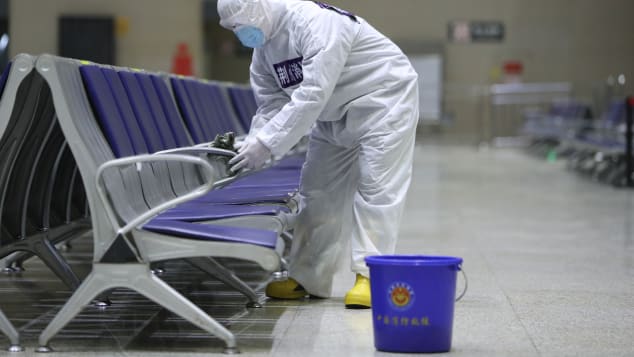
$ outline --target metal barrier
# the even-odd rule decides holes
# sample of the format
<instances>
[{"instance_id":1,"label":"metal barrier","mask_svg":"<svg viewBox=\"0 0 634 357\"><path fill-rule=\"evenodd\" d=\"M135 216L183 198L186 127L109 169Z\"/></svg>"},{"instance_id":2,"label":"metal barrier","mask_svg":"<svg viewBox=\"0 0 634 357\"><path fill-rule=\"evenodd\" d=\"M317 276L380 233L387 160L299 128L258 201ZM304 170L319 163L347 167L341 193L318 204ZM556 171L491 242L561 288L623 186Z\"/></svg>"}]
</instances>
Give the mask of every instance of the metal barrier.
<instances>
[{"instance_id":1,"label":"metal barrier","mask_svg":"<svg viewBox=\"0 0 634 357\"><path fill-rule=\"evenodd\" d=\"M495 146L512 146L522 144L523 140L519 137L518 132L523 122L523 113L528 110L545 110L554 100L569 99L572 94L572 84L565 82L554 82L552 83L521 83L497 84L490 86L482 107L484 111L482 115L483 121L482 136L484 143Z\"/></svg>"}]
</instances>

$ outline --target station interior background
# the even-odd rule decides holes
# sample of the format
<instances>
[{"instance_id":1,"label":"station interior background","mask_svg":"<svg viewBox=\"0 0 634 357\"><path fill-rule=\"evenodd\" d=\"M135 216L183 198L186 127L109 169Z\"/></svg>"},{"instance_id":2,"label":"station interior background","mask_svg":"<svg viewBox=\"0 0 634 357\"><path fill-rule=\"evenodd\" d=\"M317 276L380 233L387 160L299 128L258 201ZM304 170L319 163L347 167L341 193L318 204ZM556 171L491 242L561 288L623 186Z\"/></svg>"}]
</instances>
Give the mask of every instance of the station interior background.
<instances>
[{"instance_id":1,"label":"station interior background","mask_svg":"<svg viewBox=\"0 0 634 357\"><path fill-rule=\"evenodd\" d=\"M399 45L421 71L421 96L424 115L419 124L413 181L397 252L463 256L470 277L468 294L456 307L453 356L634 356L634 192L630 189L599 182L597 173L576 173L564 153L558 159L549 143L533 143L522 133L529 112L546 111L555 100L572 100L590 109L582 115L598 124L613 102L634 94L634 0L331 0L331 4L358 14ZM247 84L251 51L242 47L233 34L219 26L215 0L0 0L0 70L18 53L51 54L152 71L172 72L181 46L185 44L194 77ZM358 311L343 311L342 296L352 283L351 274L338 274L333 299L300 303L268 302L263 311L247 313L209 304L205 308L221 316L229 315L245 355L315 356L332 355L352 356L387 355L373 350L371 318ZM120 319L116 327L95 321L104 315L90 311L78 322L59 337L60 356L199 356L221 352L221 342L205 342L208 335L183 321L175 322L158 313L155 305L128 292L117 296L141 311L127 314L117 309L107 319ZM37 345L37 336L68 295L58 292L66 288L35 259L29 260L25 274L32 270L38 279L26 283L4 277L0 306L24 336L27 357ZM81 276L90 270L89 243L77 243L67 256ZM603 168L604 156L594 152L575 163L583 172L585 165ZM507 107L496 101L495 90L513 91ZM39 289L27 298L18 294L25 284ZM21 310L21 298L32 306ZM622 152L613 164L622 165ZM477 29L482 38L471 37Z\"/></svg>"},{"instance_id":2,"label":"station interior background","mask_svg":"<svg viewBox=\"0 0 634 357\"><path fill-rule=\"evenodd\" d=\"M572 85L573 96L597 107L596 111L603 109L605 98L613 93L631 93L634 57L634 25L632 18L634 3L627 0L592 1L504 0L481 0L475 1L453 0L401 0L394 2L371 0L331 1L331 3L359 14L398 44L411 56L434 54L441 56L441 112L431 129L454 141L474 145L490 135L484 131L482 100L488 85L504 82L503 65L509 61L520 61L523 66L522 81L527 82L566 82ZM242 82L247 82L250 52L242 48L233 34L219 27L214 1L190 0L177 2L172 0L115 0L109 1L87 0L57 0L51 1L25 0L5 2L2 11L4 16L0 26L6 26L10 39L6 58L22 52L59 54L60 38L59 17L98 17L112 21L112 64L154 70L169 71L179 43L186 43L193 59L194 73L197 77ZM448 35L448 25L456 21L486 21L503 23L505 36L501 41L470 43L452 41ZM90 36L90 31L75 31L74 36ZM92 48L85 48L85 57L90 60ZM624 75L626 80L623 86L618 81L618 75Z\"/></svg>"}]
</instances>

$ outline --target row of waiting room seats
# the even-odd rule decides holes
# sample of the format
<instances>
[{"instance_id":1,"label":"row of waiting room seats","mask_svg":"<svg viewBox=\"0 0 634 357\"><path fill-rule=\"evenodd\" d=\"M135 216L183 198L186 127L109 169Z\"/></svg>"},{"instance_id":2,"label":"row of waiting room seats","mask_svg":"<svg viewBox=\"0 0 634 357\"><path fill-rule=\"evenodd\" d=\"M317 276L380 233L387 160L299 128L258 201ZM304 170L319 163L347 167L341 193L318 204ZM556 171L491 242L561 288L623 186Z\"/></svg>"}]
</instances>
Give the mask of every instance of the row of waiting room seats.
<instances>
[{"instance_id":1,"label":"row of waiting room seats","mask_svg":"<svg viewBox=\"0 0 634 357\"><path fill-rule=\"evenodd\" d=\"M228 353L237 349L234 335L183 295L151 273L150 264L166 260L181 259L234 288L246 296L251 307L260 306L259 295L214 258L235 258L254 262L267 272L277 273L283 269L297 206L296 197L303 154L300 148L261 171L231 176L226 163L236 153L209 145L218 135L229 131L244 135L257 106L249 87L103 65L46 55L38 56L18 55L2 78L2 97L0 103L0 153L2 169L0 179L0 257L8 270L19 268L21 261L36 255L75 292L39 337L39 351L50 351L49 340L87 305L97 301L106 304L109 289L121 287L134 290L225 342ZM81 236L91 231L94 243L92 272L81 282L56 249L56 244ZM19 335L4 315L0 314L0 326L15 350L19 349Z\"/></svg>"},{"instance_id":2,"label":"row of waiting room seats","mask_svg":"<svg viewBox=\"0 0 634 357\"><path fill-rule=\"evenodd\" d=\"M531 139L530 151L540 156L553 158L566 158L568 168L589 176L596 180L616 186L626 186L628 177L626 148L627 108L632 106L631 100L624 98L615 98L600 116L594 118L589 105L573 100L554 101L548 112L526 112L523 133Z\"/></svg>"}]
</instances>

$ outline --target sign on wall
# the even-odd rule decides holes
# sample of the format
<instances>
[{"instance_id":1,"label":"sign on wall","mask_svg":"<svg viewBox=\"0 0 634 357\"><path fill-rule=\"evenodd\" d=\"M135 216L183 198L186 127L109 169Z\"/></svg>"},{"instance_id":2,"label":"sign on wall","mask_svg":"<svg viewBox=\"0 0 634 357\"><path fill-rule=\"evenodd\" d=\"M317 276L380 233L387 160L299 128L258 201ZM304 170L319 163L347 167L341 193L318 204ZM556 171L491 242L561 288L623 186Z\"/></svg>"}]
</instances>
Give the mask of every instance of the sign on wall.
<instances>
[{"instance_id":1,"label":"sign on wall","mask_svg":"<svg viewBox=\"0 0 634 357\"><path fill-rule=\"evenodd\" d=\"M457 21L451 21L448 25L448 37L451 42L465 43L488 42L486 43L497 42L503 42L505 35L505 25L500 21L466 21L461 20Z\"/></svg>"}]
</instances>

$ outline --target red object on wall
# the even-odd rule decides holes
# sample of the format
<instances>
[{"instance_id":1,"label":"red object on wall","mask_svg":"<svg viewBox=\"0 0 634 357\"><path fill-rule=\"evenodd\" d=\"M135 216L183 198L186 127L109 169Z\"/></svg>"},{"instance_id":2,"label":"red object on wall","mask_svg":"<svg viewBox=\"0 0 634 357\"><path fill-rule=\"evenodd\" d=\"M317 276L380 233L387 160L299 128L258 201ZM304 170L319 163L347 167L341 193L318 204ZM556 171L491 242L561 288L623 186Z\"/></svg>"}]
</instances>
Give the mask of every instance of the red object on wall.
<instances>
[{"instance_id":1,"label":"red object on wall","mask_svg":"<svg viewBox=\"0 0 634 357\"><path fill-rule=\"evenodd\" d=\"M173 58L172 65L171 73L187 76L193 75L193 60L186 43L179 43L178 46L177 51Z\"/></svg>"},{"instance_id":2,"label":"red object on wall","mask_svg":"<svg viewBox=\"0 0 634 357\"><path fill-rule=\"evenodd\" d=\"M504 63L504 72L505 74L518 75L523 73L523 65L521 62L517 61L508 61Z\"/></svg>"}]
</instances>

